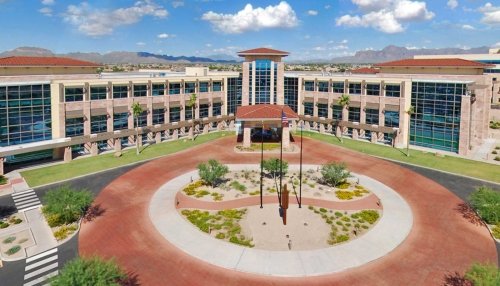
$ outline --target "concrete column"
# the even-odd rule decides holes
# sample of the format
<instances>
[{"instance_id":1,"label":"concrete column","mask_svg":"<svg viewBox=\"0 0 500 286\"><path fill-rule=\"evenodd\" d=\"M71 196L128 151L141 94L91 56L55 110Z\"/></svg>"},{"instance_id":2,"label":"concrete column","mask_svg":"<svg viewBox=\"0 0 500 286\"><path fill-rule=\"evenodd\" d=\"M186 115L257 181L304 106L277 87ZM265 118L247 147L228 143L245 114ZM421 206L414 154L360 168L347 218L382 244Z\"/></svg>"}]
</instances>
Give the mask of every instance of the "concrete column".
<instances>
[{"instance_id":1,"label":"concrete column","mask_svg":"<svg viewBox=\"0 0 500 286\"><path fill-rule=\"evenodd\" d=\"M5 159L4 158L0 158L0 175L4 175L4 163Z\"/></svg>"},{"instance_id":2,"label":"concrete column","mask_svg":"<svg viewBox=\"0 0 500 286\"><path fill-rule=\"evenodd\" d=\"M120 152L122 150L121 139L122 138L115 138L114 141L114 149L116 152Z\"/></svg>"},{"instance_id":3,"label":"concrete column","mask_svg":"<svg viewBox=\"0 0 500 286\"><path fill-rule=\"evenodd\" d=\"M336 128L336 135L337 137L341 137L342 135L342 127L338 126Z\"/></svg>"},{"instance_id":4,"label":"concrete column","mask_svg":"<svg viewBox=\"0 0 500 286\"><path fill-rule=\"evenodd\" d=\"M83 105L83 110L84 116L83 114L84 135L90 135L91 133L91 106L90 102L84 102Z\"/></svg>"},{"instance_id":5,"label":"concrete column","mask_svg":"<svg viewBox=\"0 0 500 286\"><path fill-rule=\"evenodd\" d=\"M156 144L162 143L161 142L161 132L156 132L155 135L155 140Z\"/></svg>"},{"instance_id":6,"label":"concrete column","mask_svg":"<svg viewBox=\"0 0 500 286\"><path fill-rule=\"evenodd\" d=\"M142 139L143 135L140 134L136 139L136 142L134 143L138 144L139 148L143 147L142 146Z\"/></svg>"},{"instance_id":7,"label":"concrete column","mask_svg":"<svg viewBox=\"0 0 500 286\"><path fill-rule=\"evenodd\" d=\"M204 124L203 130L203 134L207 134L209 131L209 124Z\"/></svg>"},{"instance_id":8,"label":"concrete column","mask_svg":"<svg viewBox=\"0 0 500 286\"><path fill-rule=\"evenodd\" d=\"M190 127L189 128L188 136L191 140L194 136L194 130L192 126Z\"/></svg>"},{"instance_id":9,"label":"concrete column","mask_svg":"<svg viewBox=\"0 0 500 286\"><path fill-rule=\"evenodd\" d=\"M378 132L374 131L371 131L371 143L377 143L378 141Z\"/></svg>"},{"instance_id":10,"label":"concrete column","mask_svg":"<svg viewBox=\"0 0 500 286\"><path fill-rule=\"evenodd\" d=\"M91 156L95 156L98 155L98 147L97 142L94 142L90 143L90 150Z\"/></svg>"},{"instance_id":11,"label":"concrete column","mask_svg":"<svg viewBox=\"0 0 500 286\"><path fill-rule=\"evenodd\" d=\"M71 146L69 146L64 148L64 162L68 162L72 161L72 151Z\"/></svg>"},{"instance_id":12,"label":"concrete column","mask_svg":"<svg viewBox=\"0 0 500 286\"><path fill-rule=\"evenodd\" d=\"M352 133L352 138L353 140L357 140L359 137L358 133L358 129L353 128Z\"/></svg>"},{"instance_id":13,"label":"concrete column","mask_svg":"<svg viewBox=\"0 0 500 286\"><path fill-rule=\"evenodd\" d=\"M283 138L282 137L283 144L283 148L285 148L285 149L290 147L290 132L289 127L284 127L283 130L282 134Z\"/></svg>"},{"instance_id":14,"label":"concrete column","mask_svg":"<svg viewBox=\"0 0 500 286\"><path fill-rule=\"evenodd\" d=\"M325 128L324 124L320 123L319 128L319 132L321 133L325 133Z\"/></svg>"},{"instance_id":15,"label":"concrete column","mask_svg":"<svg viewBox=\"0 0 500 286\"><path fill-rule=\"evenodd\" d=\"M231 120L229 126L229 130L232 130L230 131L234 130L235 126L234 120Z\"/></svg>"},{"instance_id":16,"label":"concrete column","mask_svg":"<svg viewBox=\"0 0 500 286\"><path fill-rule=\"evenodd\" d=\"M177 140L179 135L178 133L179 131L178 129L174 129L173 132L172 138L173 140Z\"/></svg>"},{"instance_id":17,"label":"concrete column","mask_svg":"<svg viewBox=\"0 0 500 286\"><path fill-rule=\"evenodd\" d=\"M249 127L244 127L243 138L243 147L251 147L251 128Z\"/></svg>"}]
</instances>

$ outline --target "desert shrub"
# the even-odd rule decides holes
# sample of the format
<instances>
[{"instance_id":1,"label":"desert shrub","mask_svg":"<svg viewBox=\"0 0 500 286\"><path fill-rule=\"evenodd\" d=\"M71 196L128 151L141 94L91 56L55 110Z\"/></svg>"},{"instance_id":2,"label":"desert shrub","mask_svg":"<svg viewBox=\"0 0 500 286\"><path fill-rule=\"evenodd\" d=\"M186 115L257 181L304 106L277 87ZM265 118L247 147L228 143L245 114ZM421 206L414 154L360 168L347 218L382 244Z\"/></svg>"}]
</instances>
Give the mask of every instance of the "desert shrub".
<instances>
[{"instance_id":1,"label":"desert shrub","mask_svg":"<svg viewBox=\"0 0 500 286\"><path fill-rule=\"evenodd\" d=\"M224 196L224 194L220 194L216 192L213 192L211 195L214 201L222 201L222 200Z\"/></svg>"},{"instance_id":2,"label":"desert shrub","mask_svg":"<svg viewBox=\"0 0 500 286\"><path fill-rule=\"evenodd\" d=\"M43 198L45 205L42 209L43 212L46 217L51 216L58 216L58 222L61 224L70 224L78 220L85 212L91 204L93 200L92 195L89 191L81 189L81 190L74 189L68 185L65 185L53 190L48 191Z\"/></svg>"},{"instance_id":3,"label":"desert shrub","mask_svg":"<svg viewBox=\"0 0 500 286\"><path fill-rule=\"evenodd\" d=\"M322 180L327 184L335 187L344 182L349 176L350 178L350 173L347 169L345 163L336 163L332 162L334 163L329 163L322 166L321 168Z\"/></svg>"},{"instance_id":4,"label":"desert shrub","mask_svg":"<svg viewBox=\"0 0 500 286\"><path fill-rule=\"evenodd\" d=\"M336 190L335 193L336 197L341 200L352 200L354 193L350 191L346 191Z\"/></svg>"},{"instance_id":5,"label":"desert shrub","mask_svg":"<svg viewBox=\"0 0 500 286\"><path fill-rule=\"evenodd\" d=\"M6 184L8 181L8 180L5 176L1 175L0 176L0 185Z\"/></svg>"},{"instance_id":6,"label":"desert shrub","mask_svg":"<svg viewBox=\"0 0 500 286\"><path fill-rule=\"evenodd\" d=\"M493 236L497 239L500 239L500 223L498 223L492 228L492 232Z\"/></svg>"},{"instance_id":7,"label":"desert shrub","mask_svg":"<svg viewBox=\"0 0 500 286\"><path fill-rule=\"evenodd\" d=\"M215 237L218 239L224 239L225 238L225 234L223 233L218 233Z\"/></svg>"},{"instance_id":8,"label":"desert shrub","mask_svg":"<svg viewBox=\"0 0 500 286\"><path fill-rule=\"evenodd\" d=\"M184 191L188 196L192 196L196 194L196 189L204 185L203 181L199 180L192 183L191 183L183 189L183 193Z\"/></svg>"},{"instance_id":9,"label":"desert shrub","mask_svg":"<svg viewBox=\"0 0 500 286\"><path fill-rule=\"evenodd\" d=\"M335 244L336 244L350 240L348 235L341 235L335 236L331 234L331 237L329 241L328 242L330 245Z\"/></svg>"},{"instance_id":10,"label":"desert shrub","mask_svg":"<svg viewBox=\"0 0 500 286\"><path fill-rule=\"evenodd\" d=\"M275 188L271 188L269 191L269 193L276 193L277 191Z\"/></svg>"},{"instance_id":11,"label":"desert shrub","mask_svg":"<svg viewBox=\"0 0 500 286\"><path fill-rule=\"evenodd\" d=\"M54 236L58 241L62 240L66 238L75 231L76 231L77 227L73 225L72 226L62 225L58 230L54 232Z\"/></svg>"},{"instance_id":12,"label":"desert shrub","mask_svg":"<svg viewBox=\"0 0 500 286\"><path fill-rule=\"evenodd\" d=\"M285 175L288 171L288 163L285 161L280 162L280 159L276 158L271 158L267 160L263 160L261 164L262 164L263 169L267 171L271 177L275 180L280 174L280 166L281 168L282 174Z\"/></svg>"},{"instance_id":13,"label":"desert shrub","mask_svg":"<svg viewBox=\"0 0 500 286\"><path fill-rule=\"evenodd\" d=\"M13 217L13 218L10 219L9 222L14 224L18 224L22 223L23 220L22 219Z\"/></svg>"},{"instance_id":14,"label":"desert shrub","mask_svg":"<svg viewBox=\"0 0 500 286\"><path fill-rule=\"evenodd\" d=\"M336 221L336 224L340 226L343 226L343 223L340 221Z\"/></svg>"},{"instance_id":15,"label":"desert shrub","mask_svg":"<svg viewBox=\"0 0 500 286\"><path fill-rule=\"evenodd\" d=\"M494 160L496 161L500 161L500 156L495 156Z\"/></svg>"},{"instance_id":16,"label":"desert shrub","mask_svg":"<svg viewBox=\"0 0 500 286\"><path fill-rule=\"evenodd\" d=\"M494 149L491 153L496 155L497 154L499 153L495 150Z\"/></svg>"},{"instance_id":17,"label":"desert shrub","mask_svg":"<svg viewBox=\"0 0 500 286\"><path fill-rule=\"evenodd\" d=\"M50 279L50 285L55 286L78 285L120 285L127 277L124 271L118 266L114 260L104 260L98 257L88 258L83 258L79 257L67 263L57 276Z\"/></svg>"},{"instance_id":18,"label":"desert shrub","mask_svg":"<svg viewBox=\"0 0 500 286\"><path fill-rule=\"evenodd\" d=\"M210 194L210 192L206 190L199 190L199 192L198 190L194 196L197 198L200 198Z\"/></svg>"},{"instance_id":19,"label":"desert shrub","mask_svg":"<svg viewBox=\"0 0 500 286\"><path fill-rule=\"evenodd\" d=\"M320 208L320 210L319 208L320 212L325 213L328 211L324 208Z\"/></svg>"},{"instance_id":20,"label":"desert shrub","mask_svg":"<svg viewBox=\"0 0 500 286\"><path fill-rule=\"evenodd\" d=\"M309 210L313 210L315 208L313 206L309 205L308 208Z\"/></svg>"},{"instance_id":21,"label":"desert shrub","mask_svg":"<svg viewBox=\"0 0 500 286\"><path fill-rule=\"evenodd\" d=\"M15 241L16 239L16 237L14 236L10 236L5 239L3 241L4 244L9 244Z\"/></svg>"},{"instance_id":22,"label":"desert shrub","mask_svg":"<svg viewBox=\"0 0 500 286\"><path fill-rule=\"evenodd\" d=\"M2 221L0 221L0 229L2 229L7 228L10 224L6 222Z\"/></svg>"},{"instance_id":23,"label":"desert shrub","mask_svg":"<svg viewBox=\"0 0 500 286\"><path fill-rule=\"evenodd\" d=\"M340 219L345 222L350 222L350 218L346 216L345 216Z\"/></svg>"},{"instance_id":24,"label":"desert shrub","mask_svg":"<svg viewBox=\"0 0 500 286\"><path fill-rule=\"evenodd\" d=\"M474 263L465 273L465 278L470 281L477 286L496 286L500 285L500 271L495 265Z\"/></svg>"},{"instance_id":25,"label":"desert shrub","mask_svg":"<svg viewBox=\"0 0 500 286\"><path fill-rule=\"evenodd\" d=\"M378 219L379 218L379 214L377 211L373 210L362 210L362 211L358 213L359 217L363 219L363 221L365 221L371 224L375 223Z\"/></svg>"},{"instance_id":26,"label":"desert shrub","mask_svg":"<svg viewBox=\"0 0 500 286\"><path fill-rule=\"evenodd\" d=\"M237 181L232 181L230 185L233 188L237 190L242 192L246 191L246 186L242 184L241 184Z\"/></svg>"},{"instance_id":27,"label":"desert shrub","mask_svg":"<svg viewBox=\"0 0 500 286\"><path fill-rule=\"evenodd\" d=\"M491 129L500 129L500 121L490 121L490 125L489 125Z\"/></svg>"},{"instance_id":28,"label":"desert shrub","mask_svg":"<svg viewBox=\"0 0 500 286\"><path fill-rule=\"evenodd\" d=\"M485 186L481 186L474 191L469 197L471 205L483 220L490 224L496 224L500 222L500 192Z\"/></svg>"},{"instance_id":29,"label":"desert shrub","mask_svg":"<svg viewBox=\"0 0 500 286\"><path fill-rule=\"evenodd\" d=\"M350 183L346 182L342 182L344 183L340 183L337 187L340 189L347 189L351 186Z\"/></svg>"},{"instance_id":30,"label":"desert shrub","mask_svg":"<svg viewBox=\"0 0 500 286\"><path fill-rule=\"evenodd\" d=\"M6 254L9 255L9 256L14 254L21 250L21 246L20 245L16 245L10 248L6 251Z\"/></svg>"},{"instance_id":31,"label":"desert shrub","mask_svg":"<svg viewBox=\"0 0 500 286\"><path fill-rule=\"evenodd\" d=\"M368 229L369 227L366 225L362 225L360 226L364 229Z\"/></svg>"},{"instance_id":32,"label":"desert shrub","mask_svg":"<svg viewBox=\"0 0 500 286\"><path fill-rule=\"evenodd\" d=\"M248 193L250 194L249 195L253 196L258 195L261 193L259 192L261 191L257 190L253 192Z\"/></svg>"},{"instance_id":33,"label":"desert shrub","mask_svg":"<svg viewBox=\"0 0 500 286\"><path fill-rule=\"evenodd\" d=\"M254 246L251 241L252 240L245 240L244 236L240 236L240 238L239 238L236 236L231 236L229 240L229 242L240 245L252 248Z\"/></svg>"},{"instance_id":34,"label":"desert shrub","mask_svg":"<svg viewBox=\"0 0 500 286\"><path fill-rule=\"evenodd\" d=\"M336 217L341 217L344 215L340 212L336 211L335 214Z\"/></svg>"},{"instance_id":35,"label":"desert shrub","mask_svg":"<svg viewBox=\"0 0 500 286\"><path fill-rule=\"evenodd\" d=\"M201 179L210 186L215 187L221 180L229 171L228 167L213 159L211 159L206 163L202 163L198 165L198 173Z\"/></svg>"}]
</instances>

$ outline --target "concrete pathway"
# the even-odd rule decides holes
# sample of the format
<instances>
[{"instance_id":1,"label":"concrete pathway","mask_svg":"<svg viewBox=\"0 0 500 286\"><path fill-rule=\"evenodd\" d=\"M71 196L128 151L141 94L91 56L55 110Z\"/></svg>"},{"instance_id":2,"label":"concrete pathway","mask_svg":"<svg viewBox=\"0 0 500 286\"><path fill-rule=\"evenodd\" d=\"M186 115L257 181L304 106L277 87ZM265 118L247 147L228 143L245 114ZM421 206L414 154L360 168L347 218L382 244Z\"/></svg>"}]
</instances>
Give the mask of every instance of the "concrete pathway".
<instances>
[{"instance_id":1,"label":"concrete pathway","mask_svg":"<svg viewBox=\"0 0 500 286\"><path fill-rule=\"evenodd\" d=\"M350 170L358 174L370 177L396 191L410 206L413 216L413 226L405 240L388 254L363 265L332 274L309 277L278 277L241 272L216 266L189 255L165 239L158 231L149 217L150 202L157 190L167 182L185 173L196 169L197 165L210 159L216 159L227 164L258 164L261 156L253 154L237 154L233 152L234 138L224 138L146 163L122 175L105 187L95 201L104 210L104 214L92 222L83 224L79 236L79 253L84 256L98 255L107 258L115 257L118 263L136 276L139 284L146 285L271 285L275 286L330 285L442 285L446 275L457 272L462 273L474 262L483 262L497 263L497 254L494 241L485 227L470 223L457 208L463 201L439 184L397 164L313 140L304 138L304 164L322 164L333 161L345 162ZM298 154L284 154L283 158L291 164L299 164ZM265 154L265 159L277 156Z\"/></svg>"}]
</instances>

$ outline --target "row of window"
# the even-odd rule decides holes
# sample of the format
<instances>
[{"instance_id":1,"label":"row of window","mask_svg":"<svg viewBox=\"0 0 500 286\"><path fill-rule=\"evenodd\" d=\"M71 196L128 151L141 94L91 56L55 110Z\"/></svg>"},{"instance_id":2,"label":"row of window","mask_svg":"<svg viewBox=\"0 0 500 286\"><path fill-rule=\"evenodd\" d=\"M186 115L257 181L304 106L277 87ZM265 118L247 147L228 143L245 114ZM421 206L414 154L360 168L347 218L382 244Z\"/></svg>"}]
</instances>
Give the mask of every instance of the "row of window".
<instances>
[{"instance_id":1,"label":"row of window","mask_svg":"<svg viewBox=\"0 0 500 286\"><path fill-rule=\"evenodd\" d=\"M68 102L83 101L84 91L84 87L65 87L65 101ZM90 86L90 100L101 100L107 98L107 86ZM123 98L127 98L129 91L129 85L113 85L112 90L112 99ZM133 87L132 97L143 97L147 96L148 87L147 84L135 84ZM151 92L152 96L162 96L165 94L166 88L164 84L151 84ZM182 89L181 83L170 83L167 92L170 95L180 94ZM195 93L196 89L196 82L186 82L184 85L184 94ZM208 92L210 84L209 82L199 82L199 92L201 93ZM212 84L212 92L218 92L222 91L222 81L214 81ZM0 94L0 104L1 102L1 92Z\"/></svg>"},{"instance_id":2,"label":"row of window","mask_svg":"<svg viewBox=\"0 0 500 286\"><path fill-rule=\"evenodd\" d=\"M344 82L332 82L331 86L333 93L346 93L347 90L349 94L362 94L362 83L349 83L346 88ZM385 84L386 96L389 97L400 97L401 91L400 85ZM377 96L381 95L381 85L379 84L368 83L366 86L366 95L370 95ZM317 92L329 92L329 82L323 81L318 81L317 88ZM315 91L316 86L314 81L304 81L304 91Z\"/></svg>"}]
</instances>

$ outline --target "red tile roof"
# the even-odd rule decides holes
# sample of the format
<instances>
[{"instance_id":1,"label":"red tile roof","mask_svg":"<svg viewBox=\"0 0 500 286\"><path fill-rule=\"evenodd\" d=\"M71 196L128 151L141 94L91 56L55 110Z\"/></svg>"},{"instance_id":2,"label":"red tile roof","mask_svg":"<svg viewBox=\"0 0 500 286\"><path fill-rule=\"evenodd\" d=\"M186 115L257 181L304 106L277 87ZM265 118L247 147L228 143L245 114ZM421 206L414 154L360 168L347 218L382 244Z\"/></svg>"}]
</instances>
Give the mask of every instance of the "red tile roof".
<instances>
[{"instance_id":1,"label":"red tile roof","mask_svg":"<svg viewBox=\"0 0 500 286\"><path fill-rule=\"evenodd\" d=\"M237 121L242 119L251 121L254 120L268 120L270 119L281 120L281 112L284 112L288 119L298 119L299 117L289 106L285 105L260 104L258 105L241 106L237 108L236 117Z\"/></svg>"},{"instance_id":2,"label":"red tile roof","mask_svg":"<svg viewBox=\"0 0 500 286\"><path fill-rule=\"evenodd\" d=\"M360 68L349 71L354 74L376 74L380 72L380 70L375 68L371 68L365 67L364 68Z\"/></svg>"},{"instance_id":3,"label":"red tile roof","mask_svg":"<svg viewBox=\"0 0 500 286\"><path fill-rule=\"evenodd\" d=\"M240 56L253 55L274 55L287 56L290 54L287 52L273 49L265 48L255 48L257 49L252 49L238 52L239 57Z\"/></svg>"},{"instance_id":4,"label":"red tile roof","mask_svg":"<svg viewBox=\"0 0 500 286\"><path fill-rule=\"evenodd\" d=\"M101 65L92 62L84 61L70 58L58 57L43 57L21 56L12 56L10 57L0 58L0 66L41 66L45 67L49 66L72 67L98 67Z\"/></svg>"},{"instance_id":5,"label":"red tile roof","mask_svg":"<svg viewBox=\"0 0 500 286\"><path fill-rule=\"evenodd\" d=\"M440 59L405 59L376 64L375 67L478 67L476 68L492 66L490 65L481 63L457 58L444 58Z\"/></svg>"}]
</instances>

